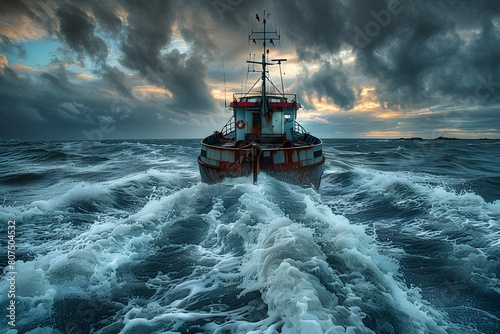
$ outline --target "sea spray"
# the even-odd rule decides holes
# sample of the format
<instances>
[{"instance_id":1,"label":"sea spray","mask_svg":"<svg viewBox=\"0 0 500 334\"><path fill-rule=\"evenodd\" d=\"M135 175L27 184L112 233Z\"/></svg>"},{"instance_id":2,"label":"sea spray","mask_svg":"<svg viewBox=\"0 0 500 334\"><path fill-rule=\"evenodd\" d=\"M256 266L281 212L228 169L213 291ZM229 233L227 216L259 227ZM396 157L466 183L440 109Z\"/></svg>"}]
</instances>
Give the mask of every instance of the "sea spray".
<instances>
[{"instance_id":1,"label":"sea spray","mask_svg":"<svg viewBox=\"0 0 500 334\"><path fill-rule=\"evenodd\" d=\"M164 332L233 333L266 333L303 331L309 333L396 333L400 332L497 333L500 327L498 299L500 211L497 172L500 161L494 142L428 142L360 140L327 140L323 150L328 159L320 191L293 186L263 174L255 186L250 178L229 179L213 186L200 183L196 162L199 140L188 141L1 143L0 158L2 177L0 219L5 222L16 220L16 328L21 332L160 333ZM7 312L9 287L5 272L0 287L0 306ZM8 234L3 223L0 233ZM7 253L1 259L7 264Z\"/></svg>"}]
</instances>

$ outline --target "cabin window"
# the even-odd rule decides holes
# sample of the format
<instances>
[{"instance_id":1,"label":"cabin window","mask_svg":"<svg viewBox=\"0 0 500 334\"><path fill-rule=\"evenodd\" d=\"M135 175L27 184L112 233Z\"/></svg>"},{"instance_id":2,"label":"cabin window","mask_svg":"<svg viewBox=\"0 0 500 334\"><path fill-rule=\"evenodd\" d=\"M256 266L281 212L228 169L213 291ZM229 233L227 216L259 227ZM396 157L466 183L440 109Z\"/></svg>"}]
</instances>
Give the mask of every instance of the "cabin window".
<instances>
[{"instance_id":1,"label":"cabin window","mask_svg":"<svg viewBox=\"0 0 500 334\"><path fill-rule=\"evenodd\" d=\"M267 101L271 103L282 102L284 101L284 99L280 97L269 97L268 96Z\"/></svg>"},{"instance_id":2,"label":"cabin window","mask_svg":"<svg viewBox=\"0 0 500 334\"><path fill-rule=\"evenodd\" d=\"M252 114L252 119L253 127L261 127L261 116L260 112L255 112L253 113Z\"/></svg>"},{"instance_id":3,"label":"cabin window","mask_svg":"<svg viewBox=\"0 0 500 334\"><path fill-rule=\"evenodd\" d=\"M260 97L243 97L242 99L241 97L241 102L245 102L258 103L260 102Z\"/></svg>"}]
</instances>

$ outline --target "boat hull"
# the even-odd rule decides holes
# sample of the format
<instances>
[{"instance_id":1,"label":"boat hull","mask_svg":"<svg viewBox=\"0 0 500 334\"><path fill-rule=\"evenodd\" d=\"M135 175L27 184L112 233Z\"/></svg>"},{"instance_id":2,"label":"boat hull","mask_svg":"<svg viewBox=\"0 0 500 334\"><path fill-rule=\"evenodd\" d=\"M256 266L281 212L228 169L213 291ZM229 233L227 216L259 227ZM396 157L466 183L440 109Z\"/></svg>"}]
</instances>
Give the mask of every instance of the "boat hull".
<instances>
[{"instance_id":1,"label":"boat hull","mask_svg":"<svg viewBox=\"0 0 500 334\"><path fill-rule=\"evenodd\" d=\"M253 175L255 170L257 174L263 172L279 180L307 187L312 186L319 190L325 159L322 154L321 145L296 148L262 150L255 159L244 150L233 150L216 147L204 147L201 154L198 158L198 162L202 181L206 183L215 183L220 181L225 178L230 178L248 176L254 176L254 183L257 179L257 175ZM206 158L208 156L218 156L218 160ZM226 157L226 162L222 157ZM253 167L257 164L256 168Z\"/></svg>"}]
</instances>

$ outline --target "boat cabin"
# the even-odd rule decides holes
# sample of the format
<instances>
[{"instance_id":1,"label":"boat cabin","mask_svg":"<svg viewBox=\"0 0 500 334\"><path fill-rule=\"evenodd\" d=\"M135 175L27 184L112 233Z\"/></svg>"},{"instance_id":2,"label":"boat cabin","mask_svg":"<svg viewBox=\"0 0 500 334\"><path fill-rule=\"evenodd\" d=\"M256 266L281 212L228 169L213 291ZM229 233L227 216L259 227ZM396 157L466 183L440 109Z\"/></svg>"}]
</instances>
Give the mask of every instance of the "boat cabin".
<instances>
[{"instance_id":1,"label":"boat cabin","mask_svg":"<svg viewBox=\"0 0 500 334\"><path fill-rule=\"evenodd\" d=\"M282 95L265 95L266 103L262 103L262 96L243 96L238 99L234 98L230 105L233 112L235 128L235 141L255 142L260 144L269 145L281 145L287 140L293 143L294 135L294 126L297 115L297 110L301 106L296 101L295 95L284 96Z\"/></svg>"}]
</instances>

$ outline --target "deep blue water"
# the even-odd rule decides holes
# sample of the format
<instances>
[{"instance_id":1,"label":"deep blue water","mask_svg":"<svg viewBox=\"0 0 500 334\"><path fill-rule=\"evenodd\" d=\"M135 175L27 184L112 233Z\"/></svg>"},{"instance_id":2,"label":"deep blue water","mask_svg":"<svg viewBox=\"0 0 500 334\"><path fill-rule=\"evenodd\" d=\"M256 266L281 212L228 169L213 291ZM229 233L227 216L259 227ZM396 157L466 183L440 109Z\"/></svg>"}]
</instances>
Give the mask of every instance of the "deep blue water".
<instances>
[{"instance_id":1,"label":"deep blue water","mask_svg":"<svg viewBox=\"0 0 500 334\"><path fill-rule=\"evenodd\" d=\"M4 269L0 289L0 332L25 333L433 333L500 333L500 141L355 140L325 140L323 151L327 159L322 184L318 191L280 182L263 174L255 186L249 178L229 179L214 185L201 184L196 161L199 150L199 140L72 142L0 142L0 238L2 247L0 262ZM15 257L16 328L8 325L9 292L7 259L8 221L16 220Z\"/></svg>"}]
</instances>

